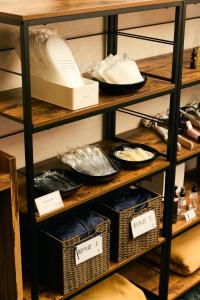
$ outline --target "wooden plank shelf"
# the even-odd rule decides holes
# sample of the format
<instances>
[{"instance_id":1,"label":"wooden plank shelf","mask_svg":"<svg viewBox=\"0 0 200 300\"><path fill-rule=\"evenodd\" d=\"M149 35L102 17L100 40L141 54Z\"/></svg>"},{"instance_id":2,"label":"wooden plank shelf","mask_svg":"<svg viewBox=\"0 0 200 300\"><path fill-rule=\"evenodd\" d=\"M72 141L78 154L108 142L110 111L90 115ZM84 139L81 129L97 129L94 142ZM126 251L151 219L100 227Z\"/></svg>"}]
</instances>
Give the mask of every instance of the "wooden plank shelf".
<instances>
[{"instance_id":1,"label":"wooden plank shelf","mask_svg":"<svg viewBox=\"0 0 200 300\"><path fill-rule=\"evenodd\" d=\"M10 180L10 174L5 172L0 172L0 191L2 191L10 188L11 185Z\"/></svg>"},{"instance_id":2,"label":"wooden plank shelf","mask_svg":"<svg viewBox=\"0 0 200 300\"><path fill-rule=\"evenodd\" d=\"M126 132L118 135L119 138L122 138L128 141L133 142L137 142L150 145L151 146L155 148L160 152L166 154L167 148L166 143L162 142L162 137L159 135L153 130L149 128L139 127L139 128L132 130ZM181 151L177 151L177 162L180 163L195 156L200 154L200 144L187 137L190 141L192 141L194 146L192 150L187 149L183 145Z\"/></svg>"},{"instance_id":3,"label":"wooden plank shelf","mask_svg":"<svg viewBox=\"0 0 200 300\"><path fill-rule=\"evenodd\" d=\"M43 221L60 213L68 210L78 206L78 205L82 205L98 197L105 195L110 192L114 191L114 190L143 179L144 177L148 176L157 172L161 172L166 169L169 165L165 158L159 157L152 162L144 168L132 170L128 170L122 169L112 181L106 183L100 184L96 184L88 185L84 184L79 191L65 199L63 199L64 203L64 207L58 210L43 216L37 218L37 222ZM19 199L20 205L20 211L25 214L27 210L26 205L25 178L25 176L18 174ZM35 172L40 172L45 169L49 168L62 167L60 168L66 167L57 158L53 158L44 161L35 165ZM111 149L115 144L109 141L105 141L97 144L101 145L105 149Z\"/></svg>"},{"instance_id":4,"label":"wooden plank shelf","mask_svg":"<svg viewBox=\"0 0 200 300\"><path fill-rule=\"evenodd\" d=\"M172 58L172 54L163 54L165 55L161 55L146 59L141 59L143 60L138 61L138 65L141 70L146 73L148 73L154 76L161 76L166 78L170 80L171 78ZM190 61L192 50L193 49L188 49L184 51L183 61L182 76L182 87L187 87L185 86L190 85L200 83L200 69L190 69Z\"/></svg>"},{"instance_id":5,"label":"wooden plank shelf","mask_svg":"<svg viewBox=\"0 0 200 300\"><path fill-rule=\"evenodd\" d=\"M119 188L125 185L133 183L136 181L142 181L145 177L149 176L166 169L169 165L165 158L159 156L157 159L147 166L143 168L135 170L121 170L117 176L111 181L107 183L95 185L88 185L84 184L77 192L64 200L64 208L49 214L41 217L37 217L38 222L48 219L48 218L73 208L79 205L82 205L98 197L102 196ZM152 130L148 128L140 127L117 136L131 142L135 142L147 144L153 147L162 153L166 153L166 145L156 133ZM26 213L27 210L26 205L25 180L25 176L18 174L19 191L20 209L22 213ZM44 169L58 167L64 167L57 158L52 158L35 165L35 171L39 172ZM183 147L178 156L178 160L179 162L185 159L200 153L200 146L196 142L193 150L189 150ZM98 143L105 149L110 149L115 145L109 141L103 141L105 142Z\"/></svg>"},{"instance_id":6,"label":"wooden plank shelf","mask_svg":"<svg viewBox=\"0 0 200 300\"><path fill-rule=\"evenodd\" d=\"M135 262L130 266L125 267L120 273L134 283L140 287L142 287L148 290L156 295L158 295L160 273L159 272L159 266L144 260L140 259L139 261ZM200 269L191 275L185 276L179 275L173 272L170 273L169 282L169 289L168 300L174 300L179 298L183 294L189 290L194 286L200 282Z\"/></svg>"},{"instance_id":7,"label":"wooden plank shelf","mask_svg":"<svg viewBox=\"0 0 200 300\"><path fill-rule=\"evenodd\" d=\"M146 83L142 88L135 92L121 95L108 95L100 93L99 104L73 111L65 109L55 105L50 104L46 102L34 99L32 99L32 120L33 128L37 128L41 126L48 125L57 122L67 120L69 121L77 118L85 118L89 115L94 115L102 112L105 110L110 109L121 106L125 106L132 103L136 102L146 97L155 97L161 93L167 94L171 92L175 87L171 83L155 79L148 78ZM21 123L23 123L23 113L22 98L21 89L15 89L7 91L0 92L0 115Z\"/></svg>"},{"instance_id":8,"label":"wooden plank shelf","mask_svg":"<svg viewBox=\"0 0 200 300\"><path fill-rule=\"evenodd\" d=\"M161 237L160 236L158 243L157 243L153 246L147 250L141 253L141 252L137 255L133 257L131 257L118 263L116 262L111 262L110 267L108 270L93 280L86 284L80 288L74 291L73 292L63 296L58 293L54 291L52 291L46 288L41 288L40 296L39 299L42 300L53 300L51 299L58 300L62 300L66 298L66 297L74 294L78 292L96 282L101 279L102 279L112 273L116 272L121 268L132 261L136 259L140 256L157 247L164 243L165 239ZM24 283L24 297L23 295L24 300L31 300L30 293L30 283L28 279L27 277Z\"/></svg>"},{"instance_id":9,"label":"wooden plank shelf","mask_svg":"<svg viewBox=\"0 0 200 300\"><path fill-rule=\"evenodd\" d=\"M57 17L73 15L85 14L89 14L99 12L103 12L117 10L117 14L124 11L125 13L127 9L133 9L139 7L148 7L161 5L162 6L173 6L177 5L182 1L166 0L123 0L119 1L107 0L102 1L92 0L83 1L79 0L70 1L64 0L60 0L55 2L54 0L47 0L43 3L39 0L32 1L20 0L15 0L15 6L11 3L3 1L1 4L0 13L0 17L2 17L13 20L32 20L44 18Z\"/></svg>"}]
</instances>

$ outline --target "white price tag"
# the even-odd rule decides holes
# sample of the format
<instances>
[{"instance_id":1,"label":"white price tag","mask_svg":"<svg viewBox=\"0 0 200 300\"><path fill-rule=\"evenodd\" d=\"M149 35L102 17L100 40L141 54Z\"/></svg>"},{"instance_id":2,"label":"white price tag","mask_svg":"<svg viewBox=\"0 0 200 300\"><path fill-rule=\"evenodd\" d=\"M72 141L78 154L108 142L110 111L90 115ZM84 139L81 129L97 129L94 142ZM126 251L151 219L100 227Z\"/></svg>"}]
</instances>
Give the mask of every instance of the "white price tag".
<instances>
[{"instance_id":1,"label":"white price tag","mask_svg":"<svg viewBox=\"0 0 200 300\"><path fill-rule=\"evenodd\" d=\"M43 196L39 197L35 199L35 203L38 210L38 212L40 216L48 213L63 207L64 205L59 191L55 191L55 192L50 193Z\"/></svg>"},{"instance_id":2,"label":"white price tag","mask_svg":"<svg viewBox=\"0 0 200 300\"><path fill-rule=\"evenodd\" d=\"M192 209L188 210L188 211L184 213L186 221L190 220L196 217L196 214L194 209Z\"/></svg>"},{"instance_id":3,"label":"white price tag","mask_svg":"<svg viewBox=\"0 0 200 300\"><path fill-rule=\"evenodd\" d=\"M77 265L83 262L100 254L103 252L103 238L101 233L100 235L99 235L84 242L80 244L75 247L75 261L76 265Z\"/></svg>"},{"instance_id":4,"label":"white price tag","mask_svg":"<svg viewBox=\"0 0 200 300\"><path fill-rule=\"evenodd\" d=\"M152 210L149 211L136 217L131 220L131 226L132 230L133 238L135 238L157 227L156 221L155 212Z\"/></svg>"}]
</instances>

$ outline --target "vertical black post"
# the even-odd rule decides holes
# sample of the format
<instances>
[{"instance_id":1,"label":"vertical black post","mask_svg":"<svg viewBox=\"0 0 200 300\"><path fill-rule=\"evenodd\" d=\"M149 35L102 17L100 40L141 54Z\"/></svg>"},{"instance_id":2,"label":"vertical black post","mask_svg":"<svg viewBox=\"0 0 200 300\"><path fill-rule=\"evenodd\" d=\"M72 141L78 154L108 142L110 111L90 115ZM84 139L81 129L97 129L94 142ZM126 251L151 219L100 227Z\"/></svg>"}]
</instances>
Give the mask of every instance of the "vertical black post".
<instances>
[{"instance_id":1,"label":"vertical black post","mask_svg":"<svg viewBox=\"0 0 200 300\"><path fill-rule=\"evenodd\" d=\"M107 48L106 55L113 54L117 54L117 35L115 34L118 28L118 15L111 15L113 16L108 16L106 20L106 25L107 39L106 44ZM116 127L116 111L110 111L112 112L108 112L104 113L103 118L103 138L110 139L114 139L115 135Z\"/></svg>"},{"instance_id":2,"label":"vertical black post","mask_svg":"<svg viewBox=\"0 0 200 300\"><path fill-rule=\"evenodd\" d=\"M22 75L22 82L23 104L24 130L25 159L26 167L26 183L27 193L28 215L28 235L30 249L31 281L31 290L32 300L38 300L38 256L37 233L35 214L34 191L34 175L33 152L32 129L32 118L31 97L30 74L30 69L29 46L29 25L26 21L21 24L20 29L20 39L21 53Z\"/></svg>"},{"instance_id":3,"label":"vertical black post","mask_svg":"<svg viewBox=\"0 0 200 300\"><path fill-rule=\"evenodd\" d=\"M172 230L172 217L173 209L174 193L174 189L176 166L176 158L177 140L179 117L179 112L181 89L182 65L184 38L185 12L185 5L183 4L180 6L176 7L175 23L174 34L174 43L172 69L172 81L175 85L175 90L170 98L169 120L169 124L168 133L169 131L168 146L167 152L170 165L169 170L166 172L165 189L164 214L163 212L163 235L166 240L162 247L161 257L161 261L159 293L159 299L164 300L168 299L169 271L169 266L171 246Z\"/></svg>"}]
</instances>

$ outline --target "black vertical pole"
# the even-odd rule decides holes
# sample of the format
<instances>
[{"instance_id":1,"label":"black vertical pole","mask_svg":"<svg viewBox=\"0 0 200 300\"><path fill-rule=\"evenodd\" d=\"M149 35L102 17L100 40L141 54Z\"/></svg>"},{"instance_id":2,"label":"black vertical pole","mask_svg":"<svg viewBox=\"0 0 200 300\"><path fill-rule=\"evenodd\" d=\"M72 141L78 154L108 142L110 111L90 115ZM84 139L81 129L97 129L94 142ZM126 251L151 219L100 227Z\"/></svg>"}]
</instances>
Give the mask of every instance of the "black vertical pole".
<instances>
[{"instance_id":1,"label":"black vertical pole","mask_svg":"<svg viewBox=\"0 0 200 300\"><path fill-rule=\"evenodd\" d=\"M28 21L21 23L20 30L20 39L21 53L22 75L22 82L23 104L24 130L25 159L26 167L26 183L27 193L28 215L28 229L29 237L28 235L30 249L31 281L31 290L32 300L38 300L38 253L37 236L37 232L35 216L34 191L34 175L33 152L32 129L32 118L31 97L30 74L30 69L29 46L29 26Z\"/></svg>"},{"instance_id":2,"label":"black vertical pole","mask_svg":"<svg viewBox=\"0 0 200 300\"><path fill-rule=\"evenodd\" d=\"M168 300L169 271L170 253L171 249L172 227L172 215L173 211L174 191L176 164L177 135L178 130L179 116L179 112L181 89L182 65L184 38L185 10L186 9L184 3L180 6L176 7L175 23L174 34L174 43L172 69L172 77L171 81L175 84L175 90L170 98L169 121L169 125L168 132L169 132L167 153L170 164L169 170L166 172L165 189L164 214L163 212L163 235L166 240L162 247L161 257L161 261L159 293L159 300Z\"/></svg>"},{"instance_id":3,"label":"black vertical pole","mask_svg":"<svg viewBox=\"0 0 200 300\"><path fill-rule=\"evenodd\" d=\"M115 34L118 28L118 15L107 16L106 23L107 40L106 43L107 49L106 53L107 55L112 54L117 54L117 35ZM112 112L108 112L104 113L103 118L103 138L110 139L114 139L115 135L116 127L116 111L110 111Z\"/></svg>"}]
</instances>

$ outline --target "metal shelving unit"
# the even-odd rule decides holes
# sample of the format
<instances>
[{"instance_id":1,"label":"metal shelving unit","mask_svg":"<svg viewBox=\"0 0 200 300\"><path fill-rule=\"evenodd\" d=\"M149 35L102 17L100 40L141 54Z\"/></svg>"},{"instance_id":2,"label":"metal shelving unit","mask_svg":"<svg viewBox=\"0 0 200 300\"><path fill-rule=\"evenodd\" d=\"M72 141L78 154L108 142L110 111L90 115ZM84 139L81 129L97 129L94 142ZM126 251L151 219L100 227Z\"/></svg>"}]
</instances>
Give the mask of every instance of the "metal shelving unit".
<instances>
[{"instance_id":1,"label":"metal shelving unit","mask_svg":"<svg viewBox=\"0 0 200 300\"><path fill-rule=\"evenodd\" d=\"M57 5L51 5L53 0L48 0L44 6L37 0L33 3L17 0L14 7L8 3L1 4L0 13L0 22L20 27L21 58L22 64L22 96L20 95L21 91L11 91L7 93L0 94L0 114L23 124L24 128L25 159L27 210L30 241L31 286L32 300L45 299L39 290L38 279L38 231L41 226L53 218L58 218L67 211L74 209L79 205L84 205L92 201L96 201L103 195L144 179L160 172L166 171L166 186L164 206L162 240L155 246L162 245L162 260L159 279L159 291L158 295L146 290L149 299L168 300L169 261L172 232L172 209L176 162L176 153L178 121L177 117L180 103L181 81L185 16L185 6L183 1L165 0L145 0L137 2L128 0L112 3L107 0L100 5L94 1L78 5L68 4L66 0L58 1ZM117 36L123 34L118 29L118 14L168 8L172 6L175 10L174 23L174 38L172 42L162 39L150 38L154 42L173 45L172 63L170 73L170 80L163 81L163 78L148 78L148 83L137 93L124 96L100 97L100 102L98 106L73 112L58 108L52 105L35 100L31 100L29 46L29 27L36 25L98 17L104 17L106 22L107 46L107 54L117 53ZM95 196L95 190L91 191L92 196L90 195L72 207L65 207L64 211L47 216L44 220L38 220L35 214L34 191L34 174L33 141L32 137L34 133L99 114L104 114L104 123L103 134L105 139L113 141L116 139L116 110L122 107L159 97L165 95L170 95L169 139L167 149L167 161L161 163L160 167L156 166L146 175L144 170L140 175L135 177L131 174L122 173L120 186L114 183L106 184L102 194ZM131 258L126 262L113 265L110 270L89 284L85 288L108 276L135 258ZM10 109L20 97L24 100L22 105L17 106L15 110ZM56 299L66 299L73 295L54 295ZM130 35L129 38L139 38L147 41L149 37ZM42 113L38 113L38 107ZM74 292L80 293L80 290Z\"/></svg>"}]
</instances>

